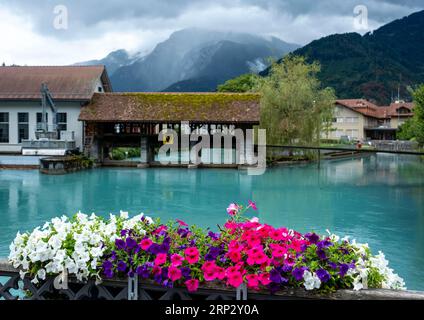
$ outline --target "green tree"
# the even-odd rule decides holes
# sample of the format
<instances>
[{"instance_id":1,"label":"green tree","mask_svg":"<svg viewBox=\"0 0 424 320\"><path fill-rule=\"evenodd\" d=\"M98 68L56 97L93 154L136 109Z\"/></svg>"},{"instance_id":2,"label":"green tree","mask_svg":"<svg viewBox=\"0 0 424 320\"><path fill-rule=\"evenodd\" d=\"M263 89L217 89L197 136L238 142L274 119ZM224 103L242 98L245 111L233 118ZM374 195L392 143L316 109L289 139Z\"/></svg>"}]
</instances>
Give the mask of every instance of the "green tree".
<instances>
[{"instance_id":1,"label":"green tree","mask_svg":"<svg viewBox=\"0 0 424 320\"><path fill-rule=\"evenodd\" d=\"M415 130L416 125L414 117L413 119L409 119L399 126L398 130L396 134L397 139L404 140L409 140L416 139L415 134L416 128Z\"/></svg>"},{"instance_id":2,"label":"green tree","mask_svg":"<svg viewBox=\"0 0 424 320\"><path fill-rule=\"evenodd\" d=\"M397 134L397 138L404 140L409 140L414 139L418 142L420 146L424 146L424 84L422 84L414 90L410 90L413 97L414 105L414 116L399 127Z\"/></svg>"},{"instance_id":3,"label":"green tree","mask_svg":"<svg viewBox=\"0 0 424 320\"><path fill-rule=\"evenodd\" d=\"M415 136L417 141L420 145L420 146L424 146L424 84L422 84L411 94L413 95L414 107L414 114L413 119L414 123L413 127L415 132Z\"/></svg>"},{"instance_id":4,"label":"green tree","mask_svg":"<svg viewBox=\"0 0 424 320\"><path fill-rule=\"evenodd\" d=\"M320 65L316 62L308 64L304 57L288 55L281 62L272 64L269 75L261 80L257 88L261 94L261 114L260 127L267 130L267 143L272 144L301 144L305 145L318 144L323 129L330 130L329 122L332 121L334 105L336 97L332 88L322 88L317 76L320 71Z\"/></svg>"},{"instance_id":5,"label":"green tree","mask_svg":"<svg viewBox=\"0 0 424 320\"><path fill-rule=\"evenodd\" d=\"M218 92L248 92L253 90L257 84L259 78L260 77L255 74L244 74L232 79L228 80L223 84L219 85L217 89Z\"/></svg>"}]
</instances>

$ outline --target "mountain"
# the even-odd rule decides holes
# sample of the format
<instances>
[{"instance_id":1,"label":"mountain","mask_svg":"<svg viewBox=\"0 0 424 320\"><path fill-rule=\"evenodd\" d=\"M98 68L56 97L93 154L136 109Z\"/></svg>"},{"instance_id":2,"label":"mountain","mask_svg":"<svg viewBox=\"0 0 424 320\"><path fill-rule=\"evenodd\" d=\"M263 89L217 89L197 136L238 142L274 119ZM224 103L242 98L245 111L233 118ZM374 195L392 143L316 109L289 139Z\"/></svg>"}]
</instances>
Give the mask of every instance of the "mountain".
<instances>
[{"instance_id":1,"label":"mountain","mask_svg":"<svg viewBox=\"0 0 424 320\"><path fill-rule=\"evenodd\" d=\"M293 54L305 56L309 62L320 61L322 68L319 77L323 85L333 87L339 98L365 98L381 104L388 104L397 93L399 84L401 97L409 99L408 86L424 82L424 10L387 24L374 31L362 36L356 33L336 34L316 40L301 48L294 51ZM268 75L269 68L259 74Z\"/></svg>"},{"instance_id":2,"label":"mountain","mask_svg":"<svg viewBox=\"0 0 424 320\"><path fill-rule=\"evenodd\" d=\"M155 47L151 53L130 63L124 65L118 68L112 73L111 80L115 91L197 91L214 91L217 85L223 81L247 72L260 72L268 65L268 57L280 58L285 54L299 47L294 44L290 44L274 37L266 38L250 34L214 31L194 28L176 31L166 40Z\"/></svg>"},{"instance_id":3,"label":"mountain","mask_svg":"<svg viewBox=\"0 0 424 320\"><path fill-rule=\"evenodd\" d=\"M128 52L124 49L120 49L112 52L108 54L105 58L98 60L93 60L82 62L75 63L74 65L105 65L107 69L109 76L113 75L116 70L123 66L129 65L139 58L138 54L135 56L130 56Z\"/></svg>"}]
</instances>

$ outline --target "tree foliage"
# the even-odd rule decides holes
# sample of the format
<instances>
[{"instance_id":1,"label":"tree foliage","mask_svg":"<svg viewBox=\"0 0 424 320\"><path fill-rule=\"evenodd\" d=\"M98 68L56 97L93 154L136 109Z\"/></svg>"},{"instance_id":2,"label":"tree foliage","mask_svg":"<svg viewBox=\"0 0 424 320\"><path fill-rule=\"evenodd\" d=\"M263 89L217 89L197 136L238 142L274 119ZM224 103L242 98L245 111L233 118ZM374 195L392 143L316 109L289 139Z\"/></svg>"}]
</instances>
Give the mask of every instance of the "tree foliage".
<instances>
[{"instance_id":1,"label":"tree foliage","mask_svg":"<svg viewBox=\"0 0 424 320\"><path fill-rule=\"evenodd\" d=\"M257 88L261 93L261 127L267 130L267 144L317 144L324 127L330 130L335 100L336 98L332 88L322 88L317 76L320 71L320 65L316 62L308 64L303 56L287 56L279 63L272 63L269 75L261 80Z\"/></svg>"},{"instance_id":2,"label":"tree foliage","mask_svg":"<svg viewBox=\"0 0 424 320\"><path fill-rule=\"evenodd\" d=\"M223 84L218 86L217 91L220 92L247 92L252 91L257 84L258 80L258 76L255 74L244 74L232 79L228 80Z\"/></svg>"},{"instance_id":3,"label":"tree foliage","mask_svg":"<svg viewBox=\"0 0 424 320\"><path fill-rule=\"evenodd\" d=\"M414 115L412 119L407 120L404 124L400 126L399 131L397 135L398 138L404 140L409 140L414 139L422 146L424 146L424 84L422 84L411 92L413 97L414 105Z\"/></svg>"}]
</instances>

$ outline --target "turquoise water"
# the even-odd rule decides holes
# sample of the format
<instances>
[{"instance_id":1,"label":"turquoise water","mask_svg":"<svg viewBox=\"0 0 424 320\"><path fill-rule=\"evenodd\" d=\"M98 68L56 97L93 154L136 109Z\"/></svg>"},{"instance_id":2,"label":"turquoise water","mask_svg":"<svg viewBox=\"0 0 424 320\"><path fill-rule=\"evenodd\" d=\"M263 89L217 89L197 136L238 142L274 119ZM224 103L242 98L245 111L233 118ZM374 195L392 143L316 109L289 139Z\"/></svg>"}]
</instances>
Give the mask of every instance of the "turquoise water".
<instances>
[{"instance_id":1,"label":"turquoise water","mask_svg":"<svg viewBox=\"0 0 424 320\"><path fill-rule=\"evenodd\" d=\"M256 214L262 221L275 225L283 225L304 232L312 230L323 232L328 229L340 235L350 235L361 242L368 242L375 253L380 249L385 252L392 266L405 280L409 289L424 290L424 163L414 156L396 156L380 154L361 158L328 162L323 162L320 169L315 165L284 167L268 169L263 176L249 176L243 171L226 169L98 169L60 176L41 175L37 170L22 171L0 170L0 257L7 257L9 244L18 230L28 230L55 216L62 214L72 214L80 210L87 213L95 212L100 214L117 213L122 209L134 214L142 212L164 220L177 218L206 227L215 228L227 218L225 209L230 202L244 203L249 199L255 200L260 211Z\"/></svg>"}]
</instances>

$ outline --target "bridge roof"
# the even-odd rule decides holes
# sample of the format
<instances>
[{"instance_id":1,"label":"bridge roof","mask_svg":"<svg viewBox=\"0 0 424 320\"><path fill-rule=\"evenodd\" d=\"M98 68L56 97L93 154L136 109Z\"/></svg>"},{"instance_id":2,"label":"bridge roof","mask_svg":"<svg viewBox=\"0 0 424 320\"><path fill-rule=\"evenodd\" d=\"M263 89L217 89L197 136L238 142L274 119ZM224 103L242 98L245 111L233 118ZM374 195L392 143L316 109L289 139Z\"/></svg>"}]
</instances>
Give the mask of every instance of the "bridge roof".
<instances>
[{"instance_id":1,"label":"bridge roof","mask_svg":"<svg viewBox=\"0 0 424 320\"><path fill-rule=\"evenodd\" d=\"M172 123L184 121L203 123L236 123L259 124L260 95L252 93L107 93L99 94L95 93L90 103L83 107L78 120L90 122L136 122L159 123Z\"/></svg>"}]
</instances>

